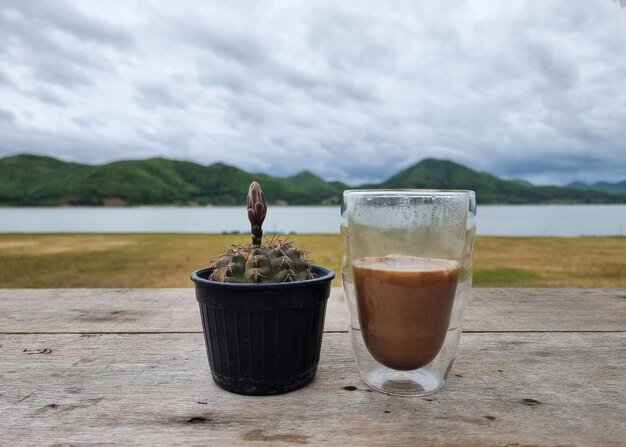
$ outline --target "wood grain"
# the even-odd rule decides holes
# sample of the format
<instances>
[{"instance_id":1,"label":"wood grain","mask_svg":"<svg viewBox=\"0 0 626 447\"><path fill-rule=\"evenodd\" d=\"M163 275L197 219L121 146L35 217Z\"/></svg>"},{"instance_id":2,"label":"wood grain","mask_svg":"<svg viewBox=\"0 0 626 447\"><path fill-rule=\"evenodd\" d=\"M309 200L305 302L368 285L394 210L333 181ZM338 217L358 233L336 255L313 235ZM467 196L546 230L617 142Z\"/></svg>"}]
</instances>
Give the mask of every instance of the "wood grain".
<instances>
[{"instance_id":1,"label":"wood grain","mask_svg":"<svg viewBox=\"0 0 626 447\"><path fill-rule=\"evenodd\" d=\"M201 332L200 318L193 288L172 289L0 289L0 333L132 333ZM478 288L473 290L464 317L465 332L499 331L626 331L626 289L558 289ZM348 319L348 311L341 288L333 288L328 306L325 330L329 332L346 331Z\"/></svg>"},{"instance_id":2,"label":"wood grain","mask_svg":"<svg viewBox=\"0 0 626 447\"><path fill-rule=\"evenodd\" d=\"M626 289L528 288L474 288L464 318L464 327L466 331L497 331L501 332L514 331L538 331L542 332L563 331L626 331Z\"/></svg>"},{"instance_id":3,"label":"wood grain","mask_svg":"<svg viewBox=\"0 0 626 447\"><path fill-rule=\"evenodd\" d=\"M200 315L193 288L162 289L0 289L0 333L155 333L202 332ZM328 302L325 331L345 331L347 326L348 312L341 288L333 288Z\"/></svg>"},{"instance_id":4,"label":"wood grain","mask_svg":"<svg viewBox=\"0 0 626 447\"><path fill-rule=\"evenodd\" d=\"M252 397L234 395L217 388L211 380L201 334L58 334L0 335L0 437L2 445L251 445L352 445L579 446L623 446L626 438L624 387L626 380L626 336L622 333L478 333L465 335L453 371L443 390L427 398L402 398L369 391L359 378L346 333L326 333L318 374L312 385L282 396Z\"/></svg>"}]
</instances>

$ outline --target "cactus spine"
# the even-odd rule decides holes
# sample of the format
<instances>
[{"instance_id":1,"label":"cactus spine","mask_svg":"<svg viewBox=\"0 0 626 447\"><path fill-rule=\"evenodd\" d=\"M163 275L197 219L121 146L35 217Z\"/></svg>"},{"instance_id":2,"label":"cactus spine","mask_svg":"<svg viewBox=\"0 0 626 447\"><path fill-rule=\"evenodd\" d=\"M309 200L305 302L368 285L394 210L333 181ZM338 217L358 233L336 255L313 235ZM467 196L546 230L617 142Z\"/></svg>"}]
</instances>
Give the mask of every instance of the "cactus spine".
<instances>
[{"instance_id":1,"label":"cactus spine","mask_svg":"<svg viewBox=\"0 0 626 447\"><path fill-rule=\"evenodd\" d=\"M250 186L247 199L247 213L251 225L252 243L247 246L236 246L230 249L219 258L209 279L214 281L236 283L274 283L300 281L314 278L311 267L306 257L306 252L293 246L287 241L275 239L262 243L263 233L262 227L267 211L267 207L264 194L259 184L255 180Z\"/></svg>"}]
</instances>

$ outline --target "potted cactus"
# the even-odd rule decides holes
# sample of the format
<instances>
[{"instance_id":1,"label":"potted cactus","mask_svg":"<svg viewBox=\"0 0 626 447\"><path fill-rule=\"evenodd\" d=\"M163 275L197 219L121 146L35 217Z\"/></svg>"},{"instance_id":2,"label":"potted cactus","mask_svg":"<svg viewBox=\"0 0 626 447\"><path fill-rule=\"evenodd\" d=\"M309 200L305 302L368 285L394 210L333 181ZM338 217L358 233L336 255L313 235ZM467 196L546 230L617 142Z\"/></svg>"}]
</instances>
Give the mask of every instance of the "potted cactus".
<instances>
[{"instance_id":1,"label":"potted cactus","mask_svg":"<svg viewBox=\"0 0 626 447\"><path fill-rule=\"evenodd\" d=\"M249 188L247 205L248 217L251 224L252 244L229 248L212 266L192 273L191 278L195 282L196 297L199 304L207 353L213 379L220 387L236 393L258 395L283 393L300 387L311 381L316 373L320 353L326 306L334 273L329 269L309 264L305 251L294 246L289 242L275 237L264 240L262 226L267 210L265 197L258 183L254 181Z\"/></svg>"}]
</instances>

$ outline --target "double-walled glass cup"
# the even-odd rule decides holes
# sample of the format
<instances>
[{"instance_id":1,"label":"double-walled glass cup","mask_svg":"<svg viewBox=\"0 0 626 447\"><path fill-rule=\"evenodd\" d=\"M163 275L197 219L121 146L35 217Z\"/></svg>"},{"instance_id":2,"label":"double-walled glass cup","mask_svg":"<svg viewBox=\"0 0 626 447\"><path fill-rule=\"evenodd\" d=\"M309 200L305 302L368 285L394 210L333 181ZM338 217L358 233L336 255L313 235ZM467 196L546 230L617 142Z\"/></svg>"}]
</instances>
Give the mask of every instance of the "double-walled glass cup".
<instances>
[{"instance_id":1,"label":"double-walled glass cup","mask_svg":"<svg viewBox=\"0 0 626 447\"><path fill-rule=\"evenodd\" d=\"M372 388L388 394L414 396L430 394L442 387L453 363L460 340L462 316L472 285L472 252L475 233L476 201L474 191L448 190L346 190L343 195L341 233L344 252L342 270L343 284L350 312L349 332L358 368L363 380Z\"/></svg>"}]
</instances>

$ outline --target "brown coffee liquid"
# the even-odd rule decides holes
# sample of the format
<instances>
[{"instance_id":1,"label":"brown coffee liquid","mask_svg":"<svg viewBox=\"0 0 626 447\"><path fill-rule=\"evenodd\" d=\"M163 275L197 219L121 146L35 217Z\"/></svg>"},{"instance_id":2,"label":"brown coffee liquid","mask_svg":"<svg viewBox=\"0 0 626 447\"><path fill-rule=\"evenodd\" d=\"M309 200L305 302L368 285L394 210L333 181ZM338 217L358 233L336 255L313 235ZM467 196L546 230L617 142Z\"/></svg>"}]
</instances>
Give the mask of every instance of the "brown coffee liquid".
<instances>
[{"instance_id":1,"label":"brown coffee liquid","mask_svg":"<svg viewBox=\"0 0 626 447\"><path fill-rule=\"evenodd\" d=\"M354 262L353 266L359 319L365 344L371 354L377 361L390 368L401 370L411 370L423 367L432 361L439 352L444 342L449 325L458 280L459 264L450 260L391 255L385 257L363 258Z\"/></svg>"}]
</instances>

